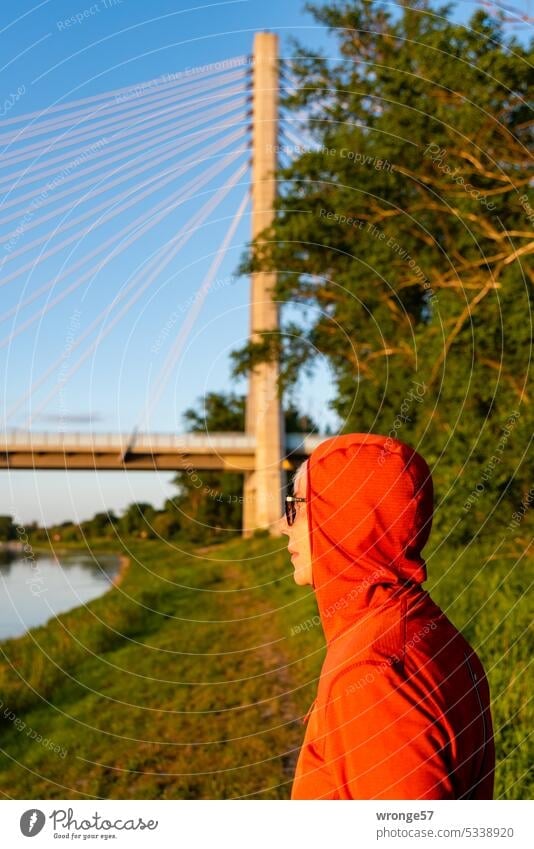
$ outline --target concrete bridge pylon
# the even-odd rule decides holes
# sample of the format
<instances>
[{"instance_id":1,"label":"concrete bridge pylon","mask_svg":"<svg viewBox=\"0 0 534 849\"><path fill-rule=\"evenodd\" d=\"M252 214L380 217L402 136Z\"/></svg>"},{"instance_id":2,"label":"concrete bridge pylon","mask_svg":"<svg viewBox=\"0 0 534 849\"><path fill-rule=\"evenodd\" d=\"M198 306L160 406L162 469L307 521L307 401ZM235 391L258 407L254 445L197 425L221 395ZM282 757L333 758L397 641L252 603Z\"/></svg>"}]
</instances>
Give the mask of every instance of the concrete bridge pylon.
<instances>
[{"instance_id":1,"label":"concrete bridge pylon","mask_svg":"<svg viewBox=\"0 0 534 849\"><path fill-rule=\"evenodd\" d=\"M246 433L256 438L255 471L245 473L243 507L243 536L251 536L255 529L268 529L272 535L278 534L277 523L283 510L283 490L286 474L283 468L283 452L285 441L283 417L277 382L279 371L278 361L259 364L250 375L246 405ZM252 196L252 238L256 239L260 232L272 223L277 189L275 175L277 158L279 94L278 35L268 32L257 32L254 39L253 62ZM276 272L260 272L251 274L250 341L259 341L259 331L279 332L279 312L277 303L272 299L272 290L276 280Z\"/></svg>"}]
</instances>

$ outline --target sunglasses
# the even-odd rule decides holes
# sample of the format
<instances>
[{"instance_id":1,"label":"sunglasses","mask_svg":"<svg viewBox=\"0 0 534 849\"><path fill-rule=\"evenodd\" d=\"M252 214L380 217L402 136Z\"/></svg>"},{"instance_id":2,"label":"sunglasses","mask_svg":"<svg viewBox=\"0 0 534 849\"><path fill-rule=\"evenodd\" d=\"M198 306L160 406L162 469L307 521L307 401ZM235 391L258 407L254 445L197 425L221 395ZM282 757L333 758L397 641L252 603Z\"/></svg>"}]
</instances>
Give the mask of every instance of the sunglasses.
<instances>
[{"instance_id":1,"label":"sunglasses","mask_svg":"<svg viewBox=\"0 0 534 849\"><path fill-rule=\"evenodd\" d=\"M295 520L297 508L296 507L296 503L301 502L305 502L307 499L291 496L285 496L285 514L288 526L292 526Z\"/></svg>"}]
</instances>

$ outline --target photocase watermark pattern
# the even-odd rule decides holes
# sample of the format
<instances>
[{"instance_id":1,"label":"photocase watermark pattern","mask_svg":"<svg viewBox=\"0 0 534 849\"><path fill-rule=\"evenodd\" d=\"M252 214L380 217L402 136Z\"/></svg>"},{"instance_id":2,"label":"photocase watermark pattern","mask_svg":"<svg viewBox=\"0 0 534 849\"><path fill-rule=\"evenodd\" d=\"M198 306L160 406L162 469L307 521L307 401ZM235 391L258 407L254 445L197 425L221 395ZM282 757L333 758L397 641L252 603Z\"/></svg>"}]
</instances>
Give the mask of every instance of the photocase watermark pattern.
<instances>
[{"instance_id":1,"label":"photocase watermark pattern","mask_svg":"<svg viewBox=\"0 0 534 849\"><path fill-rule=\"evenodd\" d=\"M400 430L405 423L411 422L411 418L407 415L413 403L422 403L423 397L427 391L427 387L425 383L420 383L416 381L412 381L415 388L411 388L403 400L398 413L388 434L386 441L381 449L378 460L380 465L384 465L388 452L393 444L393 440L397 438Z\"/></svg>"},{"instance_id":2,"label":"photocase watermark pattern","mask_svg":"<svg viewBox=\"0 0 534 849\"><path fill-rule=\"evenodd\" d=\"M482 473L481 478L464 503L463 508L464 512L468 512L486 489L486 484L492 477L496 468L501 462L503 453L508 439L520 416L519 411L514 410L508 419L506 424L502 429L503 434L492 457L487 462Z\"/></svg>"},{"instance_id":3,"label":"photocase watermark pattern","mask_svg":"<svg viewBox=\"0 0 534 849\"><path fill-rule=\"evenodd\" d=\"M16 103L25 95L27 90L25 84L20 84L15 91L10 93L3 101L0 105L0 118L4 118L11 110Z\"/></svg>"},{"instance_id":4,"label":"photocase watermark pattern","mask_svg":"<svg viewBox=\"0 0 534 849\"><path fill-rule=\"evenodd\" d=\"M508 526L508 530L516 530L520 525L531 506L534 500L534 487L531 487L528 492L523 498L519 509L512 514L512 518Z\"/></svg>"},{"instance_id":5,"label":"photocase watermark pattern","mask_svg":"<svg viewBox=\"0 0 534 849\"><path fill-rule=\"evenodd\" d=\"M357 681L351 683L345 690L346 694L353 693L373 683L376 679L377 675L383 674L394 665L402 662L403 658L393 653L390 657L382 661L373 664L373 672L369 669L359 677ZM404 642L404 651L412 648L419 643L432 631L436 630L438 626L435 620L431 620L421 628L411 637Z\"/></svg>"},{"instance_id":6,"label":"photocase watermark pattern","mask_svg":"<svg viewBox=\"0 0 534 849\"><path fill-rule=\"evenodd\" d=\"M21 561L31 567L31 577L25 580L32 595L38 597L47 591L47 587L44 584L44 580L42 572L36 560L34 551L29 539L26 529L22 523L15 519L15 529L21 549L24 555Z\"/></svg>"},{"instance_id":7,"label":"photocase watermark pattern","mask_svg":"<svg viewBox=\"0 0 534 849\"><path fill-rule=\"evenodd\" d=\"M172 72L166 73L155 79L135 86L131 90L115 95L115 102L120 103L133 100L144 95L147 91L156 90L160 86L169 83L193 77L207 72L211 72L215 73L219 71L230 70L242 67L246 67L252 64L250 57L242 56L205 65L196 67L189 67L179 72Z\"/></svg>"},{"instance_id":8,"label":"photocase watermark pattern","mask_svg":"<svg viewBox=\"0 0 534 849\"><path fill-rule=\"evenodd\" d=\"M63 759L67 757L68 751L63 747L56 744L48 738L43 736L23 720L12 710L4 702L0 697L0 716L12 723L12 726L20 733L25 733L27 737L53 752Z\"/></svg>"},{"instance_id":9,"label":"photocase watermark pattern","mask_svg":"<svg viewBox=\"0 0 534 849\"><path fill-rule=\"evenodd\" d=\"M395 239L391 236L388 237L385 231L378 227L372 222L363 220L353 216L348 216L322 207L319 212L319 217L333 221L338 224L350 226L368 234L379 241L383 241L389 249L406 262L426 292L428 304L437 304L438 298L429 280L415 260L405 248Z\"/></svg>"},{"instance_id":10,"label":"photocase watermark pattern","mask_svg":"<svg viewBox=\"0 0 534 849\"><path fill-rule=\"evenodd\" d=\"M198 290L175 309L168 317L164 325L157 338L150 349L153 354L158 354L164 343L169 336L179 320L195 303L204 298L205 293ZM215 279L207 289L207 294L223 289L236 283L236 278L231 276L225 278Z\"/></svg>"},{"instance_id":11,"label":"photocase watermark pattern","mask_svg":"<svg viewBox=\"0 0 534 849\"><path fill-rule=\"evenodd\" d=\"M68 412L68 408L65 399L65 386L67 381L72 348L75 340L75 336L80 326L81 311L77 309L70 315L68 329L64 347L62 354L62 362L57 381L59 388L59 412L60 418L59 427L64 427L65 423L64 419Z\"/></svg>"},{"instance_id":12,"label":"photocase watermark pattern","mask_svg":"<svg viewBox=\"0 0 534 849\"><path fill-rule=\"evenodd\" d=\"M528 221L534 227L534 208L530 205L527 194L523 194L519 199L521 205L524 211Z\"/></svg>"},{"instance_id":13,"label":"photocase watermark pattern","mask_svg":"<svg viewBox=\"0 0 534 849\"><path fill-rule=\"evenodd\" d=\"M371 166L378 171L391 171L395 170L395 166L388 160L375 157L345 147L341 148L329 148L324 146L310 147L294 144L267 144L266 148L268 152L282 153L289 156L297 155L301 155L312 152L324 156L336 156L340 158L348 160L362 166Z\"/></svg>"},{"instance_id":14,"label":"photocase watermark pattern","mask_svg":"<svg viewBox=\"0 0 534 849\"><path fill-rule=\"evenodd\" d=\"M124 0L99 0L90 6L73 14L66 18L56 21L56 29L61 32L68 30L73 27L84 23L91 18L97 15L101 12L123 5Z\"/></svg>"},{"instance_id":15,"label":"photocase watermark pattern","mask_svg":"<svg viewBox=\"0 0 534 849\"><path fill-rule=\"evenodd\" d=\"M430 143L424 151L424 156L429 156L431 160L441 172L448 176L468 194L489 210L494 211L496 207L480 190L470 184L465 182L465 178L459 173L459 166L452 170L450 166L444 161L448 154L447 150L434 143Z\"/></svg>"},{"instance_id":16,"label":"photocase watermark pattern","mask_svg":"<svg viewBox=\"0 0 534 849\"><path fill-rule=\"evenodd\" d=\"M351 603L384 575L384 570L380 568L371 573L356 585L353 589L349 591L327 607L325 609L323 613L325 620L329 619L340 610L349 608ZM290 632L292 636L303 631L307 631L321 624L321 620L318 615L314 615L303 622L292 627Z\"/></svg>"},{"instance_id":17,"label":"photocase watermark pattern","mask_svg":"<svg viewBox=\"0 0 534 849\"><path fill-rule=\"evenodd\" d=\"M321 624L320 616L316 614L316 615L307 619L303 622L296 625L291 628L290 632L291 636L306 631L310 630L316 627Z\"/></svg>"},{"instance_id":18,"label":"photocase watermark pattern","mask_svg":"<svg viewBox=\"0 0 534 849\"><path fill-rule=\"evenodd\" d=\"M39 194L32 201L20 219L15 229L11 232L10 237L4 244L4 251L9 254L13 251L17 244L28 228L29 223L33 220L36 214L53 191L64 182L67 177L81 165L91 160L93 156L101 151L104 146L108 143L108 139L104 136L81 151L78 155L68 162L54 178L48 181L46 185Z\"/></svg>"}]
</instances>

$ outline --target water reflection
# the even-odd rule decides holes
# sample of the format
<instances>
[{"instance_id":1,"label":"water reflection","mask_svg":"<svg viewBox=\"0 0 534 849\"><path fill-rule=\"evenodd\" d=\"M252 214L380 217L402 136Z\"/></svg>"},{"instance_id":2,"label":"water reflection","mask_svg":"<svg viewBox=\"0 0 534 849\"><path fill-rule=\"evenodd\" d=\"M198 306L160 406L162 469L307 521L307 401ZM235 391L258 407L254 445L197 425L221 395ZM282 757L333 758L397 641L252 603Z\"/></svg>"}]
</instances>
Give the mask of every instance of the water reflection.
<instances>
[{"instance_id":1,"label":"water reflection","mask_svg":"<svg viewBox=\"0 0 534 849\"><path fill-rule=\"evenodd\" d=\"M54 616L86 603L104 593L110 586L119 571L119 559L113 555L100 555L93 557L84 553L74 553L61 556L61 561L49 555L26 556L22 553L2 550L0 554L0 639L21 636L30 628L43 624Z\"/></svg>"}]
</instances>

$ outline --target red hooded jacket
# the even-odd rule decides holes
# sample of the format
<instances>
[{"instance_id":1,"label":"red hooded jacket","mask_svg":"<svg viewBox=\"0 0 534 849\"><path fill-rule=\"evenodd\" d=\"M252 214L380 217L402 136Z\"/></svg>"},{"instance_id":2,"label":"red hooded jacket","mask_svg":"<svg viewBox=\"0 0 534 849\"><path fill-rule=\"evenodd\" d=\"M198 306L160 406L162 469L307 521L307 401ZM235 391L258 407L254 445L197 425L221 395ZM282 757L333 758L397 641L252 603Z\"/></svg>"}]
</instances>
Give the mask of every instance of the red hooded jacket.
<instances>
[{"instance_id":1,"label":"red hooded jacket","mask_svg":"<svg viewBox=\"0 0 534 849\"><path fill-rule=\"evenodd\" d=\"M433 490L430 470L421 456L408 446L392 438L366 434L346 434L323 441L309 457L307 469L307 512L312 558L313 583L327 647L315 699L305 719L307 726L292 785L291 799L493 799L495 755L488 683L482 664L473 649L421 586L428 576L421 552L429 536L433 510Z\"/></svg>"}]
</instances>

